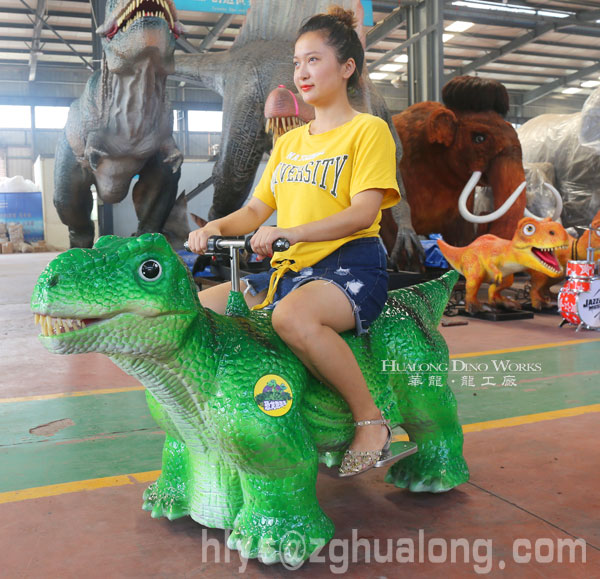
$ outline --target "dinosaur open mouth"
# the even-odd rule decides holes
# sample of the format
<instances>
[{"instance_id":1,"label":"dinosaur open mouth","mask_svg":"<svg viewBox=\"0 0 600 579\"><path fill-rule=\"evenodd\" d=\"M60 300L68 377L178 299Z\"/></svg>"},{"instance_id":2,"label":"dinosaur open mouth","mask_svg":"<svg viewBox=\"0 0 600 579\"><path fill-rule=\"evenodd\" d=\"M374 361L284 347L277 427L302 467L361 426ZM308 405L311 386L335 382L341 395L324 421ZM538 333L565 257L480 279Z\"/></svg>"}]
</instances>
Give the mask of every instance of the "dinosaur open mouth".
<instances>
[{"instance_id":1,"label":"dinosaur open mouth","mask_svg":"<svg viewBox=\"0 0 600 579\"><path fill-rule=\"evenodd\" d=\"M98 318L80 319L52 317L47 315L34 314L34 320L35 324L39 323L41 327L41 333L45 337L68 333L82 329L101 320Z\"/></svg>"},{"instance_id":2,"label":"dinosaur open mouth","mask_svg":"<svg viewBox=\"0 0 600 579\"><path fill-rule=\"evenodd\" d=\"M547 268L556 273L560 273L561 267L553 251L559 249L563 249L567 246L561 246L563 247L547 248L542 248L532 247L531 250L535 257Z\"/></svg>"},{"instance_id":3,"label":"dinosaur open mouth","mask_svg":"<svg viewBox=\"0 0 600 579\"><path fill-rule=\"evenodd\" d=\"M179 36L175 23L173 15L173 8L170 0L131 0L114 22L111 28L106 34L107 39L112 39L118 31L126 32L133 23L139 19L146 18L160 18L166 21L176 38Z\"/></svg>"}]
</instances>

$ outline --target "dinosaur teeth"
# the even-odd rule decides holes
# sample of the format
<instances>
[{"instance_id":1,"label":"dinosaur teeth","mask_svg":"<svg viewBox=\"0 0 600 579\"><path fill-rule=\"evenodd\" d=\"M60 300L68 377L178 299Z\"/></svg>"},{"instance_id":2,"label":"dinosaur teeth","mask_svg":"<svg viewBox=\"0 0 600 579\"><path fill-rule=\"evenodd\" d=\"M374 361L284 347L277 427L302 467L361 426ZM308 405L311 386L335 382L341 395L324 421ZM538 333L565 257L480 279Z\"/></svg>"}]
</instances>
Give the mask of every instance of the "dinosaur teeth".
<instances>
[{"instance_id":1,"label":"dinosaur teeth","mask_svg":"<svg viewBox=\"0 0 600 579\"><path fill-rule=\"evenodd\" d=\"M34 314L34 320L35 324L39 323L41 328L42 335L47 337L67 333L85 328L87 324L83 320L66 318L67 319L53 317L45 315Z\"/></svg>"}]
</instances>

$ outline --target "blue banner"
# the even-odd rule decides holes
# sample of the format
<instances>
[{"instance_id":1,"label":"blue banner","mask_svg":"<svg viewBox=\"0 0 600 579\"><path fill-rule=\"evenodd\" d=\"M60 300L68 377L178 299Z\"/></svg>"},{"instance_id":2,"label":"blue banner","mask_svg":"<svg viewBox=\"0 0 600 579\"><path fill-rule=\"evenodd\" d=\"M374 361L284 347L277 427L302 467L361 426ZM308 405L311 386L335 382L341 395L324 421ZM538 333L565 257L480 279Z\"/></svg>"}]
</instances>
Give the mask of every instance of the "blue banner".
<instances>
[{"instance_id":1,"label":"blue banner","mask_svg":"<svg viewBox=\"0 0 600 579\"><path fill-rule=\"evenodd\" d=\"M367 26L373 26L374 22L373 21L373 11L372 0L362 0L362 4L364 11L363 25Z\"/></svg>"},{"instance_id":2,"label":"blue banner","mask_svg":"<svg viewBox=\"0 0 600 579\"><path fill-rule=\"evenodd\" d=\"M21 223L23 226L24 238L26 242L40 241L44 239L44 232L42 202L41 192L23 192L21 193L0 193L0 222L9 223Z\"/></svg>"},{"instance_id":3,"label":"blue banner","mask_svg":"<svg viewBox=\"0 0 600 579\"><path fill-rule=\"evenodd\" d=\"M176 10L186 10L235 14L245 14L250 6L250 0L175 0Z\"/></svg>"},{"instance_id":4,"label":"blue banner","mask_svg":"<svg viewBox=\"0 0 600 579\"><path fill-rule=\"evenodd\" d=\"M250 0L175 0L176 10L186 10L206 12L212 12L234 14L245 14L250 6ZM364 25L369 26L373 26L373 13L372 0L362 0L362 4L364 11Z\"/></svg>"}]
</instances>

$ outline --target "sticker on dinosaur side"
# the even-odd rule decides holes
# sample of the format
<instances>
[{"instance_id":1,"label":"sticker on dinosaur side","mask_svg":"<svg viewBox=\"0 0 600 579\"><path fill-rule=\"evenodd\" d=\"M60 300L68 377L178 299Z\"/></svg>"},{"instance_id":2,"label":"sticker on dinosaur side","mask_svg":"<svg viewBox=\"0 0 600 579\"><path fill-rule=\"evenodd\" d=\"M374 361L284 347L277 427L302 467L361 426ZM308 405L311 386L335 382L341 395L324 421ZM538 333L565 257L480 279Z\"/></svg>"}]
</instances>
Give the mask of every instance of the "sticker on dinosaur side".
<instances>
[{"instance_id":1,"label":"sticker on dinosaur side","mask_svg":"<svg viewBox=\"0 0 600 579\"><path fill-rule=\"evenodd\" d=\"M260 378L256 383L254 389L254 399L261 410L269 416L281 416L287 413L291 409L293 401L293 395L290 386L284 379L277 375L269 374Z\"/></svg>"}]
</instances>

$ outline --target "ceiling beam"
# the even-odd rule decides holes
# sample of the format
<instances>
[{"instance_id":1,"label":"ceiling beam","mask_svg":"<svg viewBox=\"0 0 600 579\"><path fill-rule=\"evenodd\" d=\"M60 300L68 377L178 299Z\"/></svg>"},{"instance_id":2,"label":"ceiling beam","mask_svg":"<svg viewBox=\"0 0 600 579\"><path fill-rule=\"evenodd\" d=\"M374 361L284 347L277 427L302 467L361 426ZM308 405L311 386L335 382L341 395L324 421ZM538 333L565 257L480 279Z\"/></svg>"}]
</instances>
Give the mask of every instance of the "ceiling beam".
<instances>
[{"instance_id":1,"label":"ceiling beam","mask_svg":"<svg viewBox=\"0 0 600 579\"><path fill-rule=\"evenodd\" d=\"M65 40L56 29L45 20L38 17L35 10L30 7L25 0L19 0L21 4L25 6L28 10L30 14L33 14L36 20L41 20L42 24L49 29L61 40L66 44L75 55L85 63L86 68L93 70L92 65L71 46L68 41Z\"/></svg>"},{"instance_id":2,"label":"ceiling beam","mask_svg":"<svg viewBox=\"0 0 600 579\"><path fill-rule=\"evenodd\" d=\"M485 55L473 61L467 65L456 69L445 77L446 82L455 76L464 75L476 70L485 65L499 58L517 50L521 47L531 42L535 39L551 31L555 31L577 23L590 21L594 21L600 18L600 10L595 10L591 11L585 11L570 17L558 20L556 19L552 22L546 22L537 26L525 34L518 37L498 49L493 49Z\"/></svg>"},{"instance_id":3,"label":"ceiling beam","mask_svg":"<svg viewBox=\"0 0 600 579\"><path fill-rule=\"evenodd\" d=\"M585 77L600 70L600 62L599 62L591 66L580 70L576 72L557 79L549 83L544 84L537 88L529 91L523 95L523 104L528 104L554 91L559 88L566 86L570 83Z\"/></svg>"},{"instance_id":4,"label":"ceiling beam","mask_svg":"<svg viewBox=\"0 0 600 579\"><path fill-rule=\"evenodd\" d=\"M405 12L398 6L382 20L377 23L374 27L370 29L366 36L366 47L368 48L383 39L400 26L405 19Z\"/></svg>"},{"instance_id":5,"label":"ceiling beam","mask_svg":"<svg viewBox=\"0 0 600 579\"><path fill-rule=\"evenodd\" d=\"M46 12L47 6L46 0L38 0L36 10L36 17L32 37L31 49L29 59L29 64L30 68L29 73L29 82L35 81L36 76L37 62L38 57L41 53L41 45L40 40L41 36L41 32L43 28L44 18Z\"/></svg>"},{"instance_id":6,"label":"ceiling beam","mask_svg":"<svg viewBox=\"0 0 600 579\"><path fill-rule=\"evenodd\" d=\"M199 53L199 50L187 40L187 39L180 36L180 37L176 39L176 44L181 48L187 53Z\"/></svg>"},{"instance_id":7,"label":"ceiling beam","mask_svg":"<svg viewBox=\"0 0 600 579\"><path fill-rule=\"evenodd\" d=\"M212 28L209 33L202 41L198 49L199 52L207 52L214 44L218 39L222 32L229 26L233 19L234 15L223 14L217 22Z\"/></svg>"}]
</instances>

